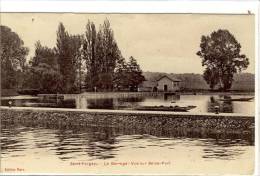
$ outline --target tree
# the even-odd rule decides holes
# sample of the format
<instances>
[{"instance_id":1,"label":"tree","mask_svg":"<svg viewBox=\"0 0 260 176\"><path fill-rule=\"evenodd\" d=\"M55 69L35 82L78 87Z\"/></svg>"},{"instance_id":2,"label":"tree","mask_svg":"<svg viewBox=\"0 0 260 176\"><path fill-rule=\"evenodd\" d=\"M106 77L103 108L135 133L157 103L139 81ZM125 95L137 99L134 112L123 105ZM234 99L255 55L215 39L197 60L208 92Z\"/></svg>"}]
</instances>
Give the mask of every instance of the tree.
<instances>
[{"instance_id":1,"label":"tree","mask_svg":"<svg viewBox=\"0 0 260 176\"><path fill-rule=\"evenodd\" d=\"M0 25L0 36L1 40L0 45L1 70L1 87L5 89L17 88L19 80L18 81L17 76L18 74L22 74L25 66L26 58L28 51L29 51L27 47L25 47L23 42L20 38L17 33L13 32L9 27Z\"/></svg>"},{"instance_id":2,"label":"tree","mask_svg":"<svg viewBox=\"0 0 260 176\"><path fill-rule=\"evenodd\" d=\"M49 65L49 66L57 68L58 66L57 59L57 55L54 49L46 47L41 45L40 41L37 41L35 45L35 54L34 56L30 62L31 66L34 67L38 66L40 63L44 63Z\"/></svg>"},{"instance_id":3,"label":"tree","mask_svg":"<svg viewBox=\"0 0 260 176\"><path fill-rule=\"evenodd\" d=\"M24 83L24 87L27 88L33 89L37 89L42 93L57 93L60 89L61 91L62 84L61 86L62 77L59 72L58 69L52 66L45 63L39 63L37 66L29 67L27 71L27 75L26 80Z\"/></svg>"},{"instance_id":4,"label":"tree","mask_svg":"<svg viewBox=\"0 0 260 176\"><path fill-rule=\"evenodd\" d=\"M74 37L75 39L73 40L71 40L75 42L75 43L72 42L72 46L75 46L73 47L74 53L74 61L75 69L77 69L73 72L76 72L75 85L75 86L79 92L81 92L82 84L83 86L84 82L82 78L84 75L84 71L85 67L83 57L83 39L83 35L75 35Z\"/></svg>"},{"instance_id":5,"label":"tree","mask_svg":"<svg viewBox=\"0 0 260 176\"><path fill-rule=\"evenodd\" d=\"M214 68L206 68L203 74L203 77L204 79L210 87L210 89L214 89L214 88L218 83L219 80L218 69Z\"/></svg>"},{"instance_id":6,"label":"tree","mask_svg":"<svg viewBox=\"0 0 260 176\"><path fill-rule=\"evenodd\" d=\"M201 39L200 50L196 54L202 58L202 66L206 66L206 70L204 72L204 78L209 85L212 89L218 85L220 90L225 91L231 88L234 74L240 72L248 67L249 63L249 59L243 54L240 54L241 46L232 34L227 30L218 29L220 30L212 32L210 36L202 36Z\"/></svg>"},{"instance_id":7,"label":"tree","mask_svg":"<svg viewBox=\"0 0 260 176\"><path fill-rule=\"evenodd\" d=\"M23 87L25 88L36 89L40 90L41 93L56 93L60 91L62 86L61 85L62 77L58 70L57 55L54 49L49 48L41 45L40 41L37 41L35 45L35 54L34 56L29 63L30 65L27 67L25 80L23 83Z\"/></svg>"},{"instance_id":8,"label":"tree","mask_svg":"<svg viewBox=\"0 0 260 176\"><path fill-rule=\"evenodd\" d=\"M89 21L86 26L85 38L83 44L83 58L86 62L87 74L86 81L89 89L93 91L95 87L99 90L113 90L113 82L115 69L117 61L121 58L121 53L114 38L114 35L108 20L105 20L103 25L100 26L98 32L96 32L96 28L94 23Z\"/></svg>"},{"instance_id":9,"label":"tree","mask_svg":"<svg viewBox=\"0 0 260 176\"><path fill-rule=\"evenodd\" d=\"M76 77L81 75L81 69L82 65L81 54L82 40L83 40L81 35L70 35L69 38L69 54L72 62L71 65L71 69L70 74L71 72L70 81L69 81L72 85L72 89L71 91L75 92L76 88L78 91L80 84L79 86L78 82L82 82L81 81L81 77ZM80 80L76 80L79 79L80 79Z\"/></svg>"},{"instance_id":10,"label":"tree","mask_svg":"<svg viewBox=\"0 0 260 176\"><path fill-rule=\"evenodd\" d=\"M81 38L80 36L76 36L70 35L69 34L65 29L64 25L61 22L58 27L57 36L57 41L55 50L57 54L58 58L58 61L59 71L62 77L62 92L65 93L70 93L74 91L75 87L75 83L77 72L76 73L77 64L76 60L80 50L81 44Z\"/></svg>"},{"instance_id":11,"label":"tree","mask_svg":"<svg viewBox=\"0 0 260 176\"><path fill-rule=\"evenodd\" d=\"M127 77L129 84L130 90L137 90L138 85L144 81L145 81L145 79L143 75L142 74L142 70L140 68L139 64L138 64L136 59L135 58L131 56L129 59L129 62L127 64L127 70L128 74Z\"/></svg>"},{"instance_id":12,"label":"tree","mask_svg":"<svg viewBox=\"0 0 260 176\"><path fill-rule=\"evenodd\" d=\"M117 61L117 64L115 70L114 78L113 82L114 86L117 90L121 90L124 89L129 88L129 82L127 78L128 76L128 71L127 64L124 58L123 57Z\"/></svg>"},{"instance_id":13,"label":"tree","mask_svg":"<svg viewBox=\"0 0 260 176\"><path fill-rule=\"evenodd\" d=\"M86 82L88 86L89 89L92 90L97 86L98 72L99 74L98 65L98 58L95 56L97 55L96 51L97 45L96 43L97 37L95 24L92 22L88 21L86 28L85 37L83 43L83 51L82 49L83 58L86 62L86 66L87 72Z\"/></svg>"},{"instance_id":14,"label":"tree","mask_svg":"<svg viewBox=\"0 0 260 176\"><path fill-rule=\"evenodd\" d=\"M116 40L115 41L113 30L111 29L109 21L106 19L101 27L100 27L101 45L103 48L103 52L99 52L100 56L101 64L101 71L99 79L100 83L102 83L102 89L105 90L111 90L113 89L113 85L114 73L117 61L121 58L121 53L118 47Z\"/></svg>"}]
</instances>

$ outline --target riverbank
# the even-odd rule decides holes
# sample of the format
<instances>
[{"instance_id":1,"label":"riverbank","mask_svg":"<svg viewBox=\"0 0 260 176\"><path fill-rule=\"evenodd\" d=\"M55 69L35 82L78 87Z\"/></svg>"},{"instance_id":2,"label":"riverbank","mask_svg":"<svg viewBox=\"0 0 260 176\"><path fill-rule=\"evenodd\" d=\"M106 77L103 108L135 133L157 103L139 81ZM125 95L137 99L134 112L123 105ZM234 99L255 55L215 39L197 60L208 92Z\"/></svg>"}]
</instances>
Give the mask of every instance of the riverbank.
<instances>
[{"instance_id":1,"label":"riverbank","mask_svg":"<svg viewBox=\"0 0 260 176\"><path fill-rule=\"evenodd\" d=\"M57 125L62 128L72 127L83 128L87 126L106 127L110 127L122 129L131 129L142 130L146 132L152 131L163 130L188 133L200 133L200 135L207 134L231 134L249 137L254 140L255 121L253 116L248 116L241 114L234 114L223 113L219 114L207 113L193 114L185 112L182 113L178 112L159 112L137 111L115 110L97 110L75 109L44 108L18 107L14 107L10 108L6 107L1 107L1 123L16 124L23 124L48 126Z\"/></svg>"},{"instance_id":2,"label":"riverbank","mask_svg":"<svg viewBox=\"0 0 260 176\"><path fill-rule=\"evenodd\" d=\"M38 96L44 96L61 95L65 95L63 96L69 95L67 96L76 95L107 95L111 94L116 95L120 94L121 95L126 95L131 96L135 95L139 96L156 95L163 95L166 93L167 95L167 92L83 92L81 93L63 94L38 94ZM229 96L234 95L247 95L254 96L255 94L255 92L247 91L231 91L225 92L203 91L199 91L195 90L193 91L174 92L168 92L170 93L178 95L225 95ZM27 95L20 94L16 92L12 92L14 93L2 93L2 99L4 96L4 98L16 96L30 96L29 94Z\"/></svg>"}]
</instances>

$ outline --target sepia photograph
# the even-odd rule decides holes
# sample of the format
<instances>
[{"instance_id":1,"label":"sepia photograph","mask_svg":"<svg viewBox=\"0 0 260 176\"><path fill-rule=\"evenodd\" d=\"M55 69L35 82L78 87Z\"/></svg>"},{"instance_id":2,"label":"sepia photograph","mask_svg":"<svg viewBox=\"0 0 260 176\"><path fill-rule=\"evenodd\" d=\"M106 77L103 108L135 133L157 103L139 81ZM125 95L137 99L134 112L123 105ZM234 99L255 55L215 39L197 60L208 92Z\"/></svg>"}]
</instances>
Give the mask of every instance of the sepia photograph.
<instances>
[{"instance_id":1,"label":"sepia photograph","mask_svg":"<svg viewBox=\"0 0 260 176\"><path fill-rule=\"evenodd\" d=\"M35 173L70 174L137 175L135 174L165 175L253 175L255 171L255 84L256 50L255 21L256 15L250 12L246 14L158 13L17 13L1 13L0 31L1 79L1 174L30 174Z\"/></svg>"}]
</instances>

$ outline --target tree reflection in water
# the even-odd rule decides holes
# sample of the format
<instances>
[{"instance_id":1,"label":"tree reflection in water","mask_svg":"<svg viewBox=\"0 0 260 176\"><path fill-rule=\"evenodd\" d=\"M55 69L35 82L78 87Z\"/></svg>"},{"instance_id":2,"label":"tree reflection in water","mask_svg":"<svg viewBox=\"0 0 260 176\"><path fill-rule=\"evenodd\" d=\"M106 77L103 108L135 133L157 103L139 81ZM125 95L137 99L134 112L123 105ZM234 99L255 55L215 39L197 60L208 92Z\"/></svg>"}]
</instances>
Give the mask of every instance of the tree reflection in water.
<instances>
[{"instance_id":1,"label":"tree reflection in water","mask_svg":"<svg viewBox=\"0 0 260 176\"><path fill-rule=\"evenodd\" d=\"M39 149L47 149L62 160L76 159L80 156L89 156L86 158L97 159L106 159L119 157L118 152L130 147L132 144L134 148L148 148L149 146L174 148L174 146L179 145L190 147L195 146L203 146L203 153L201 157L209 159L214 158L229 160L245 152L244 150L233 146L250 146L254 145L254 138L252 138L251 134L237 134L213 133L205 131L190 131L186 129L167 130L163 128L159 129L151 129L147 130L134 128L89 127L75 126L71 127L55 125L47 125L49 126L23 124L23 126L19 125L3 124L1 130L2 134L1 139L1 151L4 158L11 155L17 151L21 151L25 155L24 151L35 147ZM144 141L149 144L144 145ZM127 141L129 146L126 146Z\"/></svg>"},{"instance_id":2,"label":"tree reflection in water","mask_svg":"<svg viewBox=\"0 0 260 176\"><path fill-rule=\"evenodd\" d=\"M215 109L216 106L219 107L219 112L226 113L233 113L233 105L232 101L220 101L218 100L222 98L222 96L218 96L220 97L217 99L213 96L211 96L208 102L208 112L213 112L217 111ZM229 96L224 96L225 99L231 99L231 97Z\"/></svg>"},{"instance_id":3,"label":"tree reflection in water","mask_svg":"<svg viewBox=\"0 0 260 176\"><path fill-rule=\"evenodd\" d=\"M138 106L138 103L143 101L144 99L144 97L130 97L126 98L99 98L87 99L87 108L92 109L128 109L133 107Z\"/></svg>"}]
</instances>

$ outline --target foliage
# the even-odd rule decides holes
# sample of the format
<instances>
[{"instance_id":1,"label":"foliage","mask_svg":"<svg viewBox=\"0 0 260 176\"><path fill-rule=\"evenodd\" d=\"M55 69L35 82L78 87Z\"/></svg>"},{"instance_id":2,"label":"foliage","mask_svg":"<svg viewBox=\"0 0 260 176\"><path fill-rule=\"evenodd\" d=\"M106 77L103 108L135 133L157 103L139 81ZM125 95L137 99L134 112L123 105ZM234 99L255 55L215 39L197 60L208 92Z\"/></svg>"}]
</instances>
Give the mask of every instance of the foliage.
<instances>
[{"instance_id":1,"label":"foliage","mask_svg":"<svg viewBox=\"0 0 260 176\"><path fill-rule=\"evenodd\" d=\"M27 69L27 79L23 82L23 87L30 88L39 89L41 93L55 93L59 92L63 93L67 93L75 91L76 83L76 77L77 73L80 68L80 58L81 36L77 35L69 35L65 30L64 26L61 23L59 27L58 37L58 41L57 48L52 49L42 45L39 41L36 42L35 47L35 56L31 59L29 67Z\"/></svg>"},{"instance_id":2,"label":"foliage","mask_svg":"<svg viewBox=\"0 0 260 176\"><path fill-rule=\"evenodd\" d=\"M124 58L123 60L123 58L119 60L117 67L115 71L115 77L114 82L116 86L117 89L126 89L130 88L130 90L135 91L137 90L139 84L146 80L142 74L142 71L135 58L131 56L129 59L130 60L126 63Z\"/></svg>"},{"instance_id":3,"label":"foliage","mask_svg":"<svg viewBox=\"0 0 260 176\"><path fill-rule=\"evenodd\" d=\"M121 90L128 89L129 87L129 82L127 78L128 78L128 69L127 64L124 58L123 57L121 58L117 61L116 69L115 67L114 81L113 79L114 86L117 90Z\"/></svg>"},{"instance_id":4,"label":"foliage","mask_svg":"<svg viewBox=\"0 0 260 176\"><path fill-rule=\"evenodd\" d=\"M100 34L101 38L101 45L99 46L103 46L103 52L99 53L101 54L100 60L101 58L101 73L99 79L102 84L102 85L101 89L106 90L112 90L113 88L113 83L114 71L116 66L117 60L119 60L121 56L121 53L114 38L114 35L112 30L110 26L110 24L108 20L105 20L103 25L102 25L99 33L102 33Z\"/></svg>"},{"instance_id":5,"label":"foliage","mask_svg":"<svg viewBox=\"0 0 260 176\"><path fill-rule=\"evenodd\" d=\"M97 53L97 47L96 41L97 39L96 28L93 22L88 21L87 25L86 26L85 39L84 37L83 45L82 56L85 61L86 65L87 73L86 82L88 86L92 91L93 89L93 88L97 86L98 76L99 70L97 69L100 64L98 59L96 59Z\"/></svg>"},{"instance_id":6,"label":"foliage","mask_svg":"<svg viewBox=\"0 0 260 176\"><path fill-rule=\"evenodd\" d=\"M242 70L247 68L249 64L249 60L244 54L240 54L241 46L232 34L227 30L221 30L221 29L216 32L212 32L210 36L202 36L201 40L200 49L196 54L202 58L202 66L206 66L206 70L204 72L204 78L209 85L212 89L218 85L220 89L224 91L230 89L232 85L233 77L234 74L242 71Z\"/></svg>"},{"instance_id":7,"label":"foliage","mask_svg":"<svg viewBox=\"0 0 260 176\"><path fill-rule=\"evenodd\" d=\"M82 66L81 51L83 37L80 35L70 35L69 38L69 51L72 62L71 66L70 70L71 68L70 74L71 72L71 85L70 92L75 92L75 90L79 88L80 85L78 83L81 81L76 79L81 79L81 77L78 77L82 75L81 70Z\"/></svg>"},{"instance_id":8,"label":"foliage","mask_svg":"<svg viewBox=\"0 0 260 176\"><path fill-rule=\"evenodd\" d=\"M85 38L83 44L83 58L86 62L87 73L86 82L90 90L106 91L110 91L116 88L117 90L124 89L131 89L136 90L138 85L144 80L141 69L136 60L131 56L127 64L124 58L123 58L115 40L113 30L111 29L109 21L106 19L97 32L96 28L94 23L89 21L86 26Z\"/></svg>"},{"instance_id":9,"label":"foliage","mask_svg":"<svg viewBox=\"0 0 260 176\"><path fill-rule=\"evenodd\" d=\"M141 71L140 67L137 62L136 59L131 56L129 59L129 62L127 63L128 73L127 80L128 78L129 85L131 90L137 90L138 85L144 81L145 81L145 79L143 75L142 74L142 69Z\"/></svg>"},{"instance_id":10,"label":"foliage","mask_svg":"<svg viewBox=\"0 0 260 176\"><path fill-rule=\"evenodd\" d=\"M105 20L103 24L96 31L95 23L88 21L86 28L85 36L79 35L70 35L65 29L64 25L61 22L58 27L56 45L53 49L42 45L39 40L35 44L35 51L34 56L30 59L29 63L25 64L25 57L28 52L27 48L23 47L23 43L17 34L13 33L9 28L1 26L1 33L7 34L0 41L5 45L1 46L1 61L2 75L7 79L1 82L8 88L18 84L16 79L18 78L22 88L39 90L42 93L74 93L81 88L83 74L85 77L86 83L90 91L96 90L101 91L111 91L115 88L120 89L128 89L136 90L138 85L144 80L141 69L136 60L132 56L127 63L122 56L115 39L113 31L108 20ZM12 47L7 47L9 45Z\"/></svg>"},{"instance_id":11,"label":"foliage","mask_svg":"<svg viewBox=\"0 0 260 176\"><path fill-rule=\"evenodd\" d=\"M49 48L41 45L40 41L37 41L35 45L35 53L34 57L29 61L30 65L27 66L25 70L26 70L26 75L27 75L23 83L23 88L26 88L37 89L42 93L55 93L60 91L61 87L61 83L62 77L59 72L58 70L57 55L54 49Z\"/></svg>"},{"instance_id":12,"label":"foliage","mask_svg":"<svg viewBox=\"0 0 260 176\"><path fill-rule=\"evenodd\" d=\"M143 74L146 80L150 81L154 81L164 75L168 75L170 77L175 77L181 80L181 89L187 91L203 90L205 91L209 89L210 88L206 81L203 79L203 75L199 74L190 73L176 74L171 73L155 72L143 72ZM254 91L255 84L254 79L255 81L255 75L250 73L240 73L234 75L234 80L232 85L231 90L244 91Z\"/></svg>"},{"instance_id":13,"label":"foliage","mask_svg":"<svg viewBox=\"0 0 260 176\"><path fill-rule=\"evenodd\" d=\"M0 36L1 40L0 45L1 70L1 87L7 89L18 87L19 77L16 75L21 75L23 72L25 65L26 60L26 56L28 53L28 48L24 47L24 43L23 42L20 38L17 33L13 32L9 27L5 26L0 26Z\"/></svg>"},{"instance_id":14,"label":"foliage","mask_svg":"<svg viewBox=\"0 0 260 176\"><path fill-rule=\"evenodd\" d=\"M44 63L56 68L58 67L57 59L57 55L54 49L46 47L41 45L40 41L37 41L35 45L35 52L34 56L31 60L30 63L32 67L36 67L37 66L41 63Z\"/></svg>"},{"instance_id":15,"label":"foliage","mask_svg":"<svg viewBox=\"0 0 260 176\"><path fill-rule=\"evenodd\" d=\"M79 36L69 35L69 34L65 29L64 24L60 23L58 28L57 35L57 41L56 45L55 50L57 54L58 61L58 65L59 73L60 73L62 77L61 86L62 84L62 90L60 90L64 93L69 93L74 92L77 73L77 59L80 54L81 42L81 37Z\"/></svg>"},{"instance_id":16,"label":"foliage","mask_svg":"<svg viewBox=\"0 0 260 176\"><path fill-rule=\"evenodd\" d=\"M40 90L41 93L57 93L61 88L62 87L60 83L61 83L62 78L57 69L57 68L54 67L45 63L39 63L39 65L31 67L27 70L27 75L28 75L24 85L24 87L29 87L31 88Z\"/></svg>"},{"instance_id":17,"label":"foliage","mask_svg":"<svg viewBox=\"0 0 260 176\"><path fill-rule=\"evenodd\" d=\"M214 89L215 85L217 85L219 80L218 69L214 68L206 68L203 74L203 77L204 79L210 87L210 89Z\"/></svg>"},{"instance_id":18,"label":"foliage","mask_svg":"<svg viewBox=\"0 0 260 176\"><path fill-rule=\"evenodd\" d=\"M112 90L113 88L114 71L116 66L117 61L121 58L121 53L114 38L114 35L108 20L105 20L103 25L100 26L98 32L96 32L96 28L94 23L89 21L86 26L85 38L83 44L83 58L86 62L87 74L86 81L88 86L90 90L94 90L95 87L99 90Z\"/></svg>"}]
</instances>

